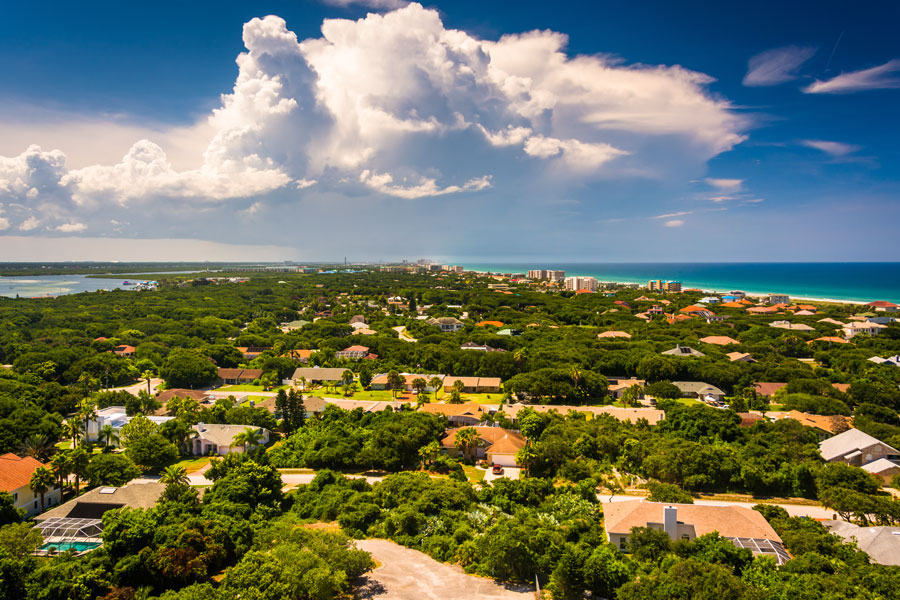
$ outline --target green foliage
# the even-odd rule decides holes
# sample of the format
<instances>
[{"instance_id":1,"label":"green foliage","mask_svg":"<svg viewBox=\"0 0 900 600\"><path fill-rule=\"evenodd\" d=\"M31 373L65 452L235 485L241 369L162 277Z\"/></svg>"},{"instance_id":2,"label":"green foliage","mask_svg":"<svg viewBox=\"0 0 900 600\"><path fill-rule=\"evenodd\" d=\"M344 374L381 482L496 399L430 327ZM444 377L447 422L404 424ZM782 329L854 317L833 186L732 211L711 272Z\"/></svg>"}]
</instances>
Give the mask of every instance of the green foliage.
<instances>
[{"instance_id":1,"label":"green foliage","mask_svg":"<svg viewBox=\"0 0 900 600\"><path fill-rule=\"evenodd\" d=\"M129 457L123 454L98 454L93 457L86 469L84 474L93 486L101 485L120 486L141 475L141 471Z\"/></svg>"},{"instance_id":2,"label":"green foliage","mask_svg":"<svg viewBox=\"0 0 900 600\"><path fill-rule=\"evenodd\" d=\"M693 497L676 485L658 482L651 482L647 484L650 494L647 500L653 502L680 503L693 504Z\"/></svg>"},{"instance_id":3,"label":"green foliage","mask_svg":"<svg viewBox=\"0 0 900 600\"><path fill-rule=\"evenodd\" d=\"M217 378L217 370L215 365L209 358L196 350L190 349L177 348L170 353L161 367L160 376L166 381L166 385L171 388L196 388L211 384Z\"/></svg>"}]
</instances>

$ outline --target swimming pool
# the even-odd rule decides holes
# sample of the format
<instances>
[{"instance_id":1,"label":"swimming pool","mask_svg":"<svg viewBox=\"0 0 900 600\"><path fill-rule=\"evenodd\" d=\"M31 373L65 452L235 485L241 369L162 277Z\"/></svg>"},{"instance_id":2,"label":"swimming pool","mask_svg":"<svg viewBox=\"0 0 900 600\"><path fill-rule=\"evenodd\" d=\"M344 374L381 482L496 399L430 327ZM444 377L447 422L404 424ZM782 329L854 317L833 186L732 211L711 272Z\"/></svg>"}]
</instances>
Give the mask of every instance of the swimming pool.
<instances>
[{"instance_id":1,"label":"swimming pool","mask_svg":"<svg viewBox=\"0 0 900 600\"><path fill-rule=\"evenodd\" d=\"M39 550L50 552L64 552L69 550L73 550L78 553L89 551L95 549L101 545L99 542L56 542L54 543L46 543L39 548Z\"/></svg>"}]
</instances>

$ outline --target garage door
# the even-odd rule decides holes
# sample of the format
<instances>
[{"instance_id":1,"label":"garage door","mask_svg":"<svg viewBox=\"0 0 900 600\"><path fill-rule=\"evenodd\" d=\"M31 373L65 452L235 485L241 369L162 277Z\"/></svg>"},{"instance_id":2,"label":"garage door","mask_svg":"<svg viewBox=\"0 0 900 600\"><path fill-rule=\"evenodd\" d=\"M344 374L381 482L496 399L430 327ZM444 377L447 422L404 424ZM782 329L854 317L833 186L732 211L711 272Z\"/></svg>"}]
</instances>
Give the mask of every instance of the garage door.
<instances>
[{"instance_id":1,"label":"garage door","mask_svg":"<svg viewBox=\"0 0 900 600\"><path fill-rule=\"evenodd\" d=\"M505 467L516 467L515 455L507 454L489 454L489 459L491 462L491 464L497 464L501 465Z\"/></svg>"}]
</instances>

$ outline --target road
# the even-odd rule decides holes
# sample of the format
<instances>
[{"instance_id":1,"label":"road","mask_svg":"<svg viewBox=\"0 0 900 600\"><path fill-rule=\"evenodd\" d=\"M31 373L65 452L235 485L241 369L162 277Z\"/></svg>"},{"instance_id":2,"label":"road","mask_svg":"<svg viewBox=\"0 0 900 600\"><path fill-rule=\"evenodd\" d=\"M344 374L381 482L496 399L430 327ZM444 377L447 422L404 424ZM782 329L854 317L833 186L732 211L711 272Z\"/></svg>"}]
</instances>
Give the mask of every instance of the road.
<instances>
[{"instance_id":1,"label":"road","mask_svg":"<svg viewBox=\"0 0 900 600\"><path fill-rule=\"evenodd\" d=\"M147 383L145 379L139 382L128 386L109 388L105 388L106 391L125 391L135 396L137 396L141 390L146 391L147 389ZM152 378L150 384L151 395L155 394L159 385L162 384L163 380L159 378Z\"/></svg>"},{"instance_id":2,"label":"road","mask_svg":"<svg viewBox=\"0 0 900 600\"><path fill-rule=\"evenodd\" d=\"M417 340L408 334L405 326L397 326L392 328L393 329L398 332L399 338L402 341L413 343L417 342Z\"/></svg>"},{"instance_id":3,"label":"road","mask_svg":"<svg viewBox=\"0 0 900 600\"><path fill-rule=\"evenodd\" d=\"M280 473L285 491L300 485L310 484L317 473ZM209 469L209 464L200 469L189 474L188 477L190 485L197 486L211 486L214 482L205 477L205 472ZM381 481L384 477L376 476L367 476L350 474L344 476L351 479L364 479L371 484Z\"/></svg>"},{"instance_id":4,"label":"road","mask_svg":"<svg viewBox=\"0 0 900 600\"><path fill-rule=\"evenodd\" d=\"M361 588L358 593L361 598L383 600L534 600L534 590L525 586L510 586L498 583L493 580L465 574L459 566L440 563L425 554L382 539L367 539L354 542L359 548L371 553L373 558L381 565L363 577Z\"/></svg>"},{"instance_id":5,"label":"road","mask_svg":"<svg viewBox=\"0 0 900 600\"><path fill-rule=\"evenodd\" d=\"M784 508L790 516L806 516L815 519L832 519L835 513L832 511L821 506L786 504L773 504ZM749 502L727 501L701 500L695 499L693 503L698 505L721 506L740 506L751 508L759 503ZM618 502L642 499L642 497L620 495L610 496L606 494L599 494L598 497L602 502Z\"/></svg>"}]
</instances>

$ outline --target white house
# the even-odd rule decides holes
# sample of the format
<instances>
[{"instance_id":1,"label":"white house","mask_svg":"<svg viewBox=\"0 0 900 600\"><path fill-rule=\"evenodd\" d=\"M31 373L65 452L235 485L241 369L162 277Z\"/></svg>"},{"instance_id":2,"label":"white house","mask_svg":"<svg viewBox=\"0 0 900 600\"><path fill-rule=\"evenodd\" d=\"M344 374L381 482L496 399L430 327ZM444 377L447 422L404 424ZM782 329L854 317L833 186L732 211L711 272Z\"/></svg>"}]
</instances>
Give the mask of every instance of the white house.
<instances>
[{"instance_id":1,"label":"white house","mask_svg":"<svg viewBox=\"0 0 900 600\"><path fill-rule=\"evenodd\" d=\"M853 321L842 327L845 339L851 339L857 335L863 334L865 335L872 336L879 335L887 326L875 322L865 321L866 322Z\"/></svg>"},{"instance_id":2,"label":"white house","mask_svg":"<svg viewBox=\"0 0 900 600\"><path fill-rule=\"evenodd\" d=\"M85 440L89 442L97 442L99 438L99 433L105 425L110 425L118 433L133 418L126 414L126 410L124 406L112 406L98 410L95 418L87 422L87 426L85 432ZM147 418L158 425L175 418L171 416L148 416Z\"/></svg>"},{"instance_id":3,"label":"white house","mask_svg":"<svg viewBox=\"0 0 900 600\"><path fill-rule=\"evenodd\" d=\"M208 455L213 454L226 455L232 452L244 452L244 446L234 444L234 438L249 429L261 433L260 445L268 444L270 432L264 428L258 428L245 425L215 424L198 423L193 428L197 435L192 441L194 455Z\"/></svg>"}]
</instances>

